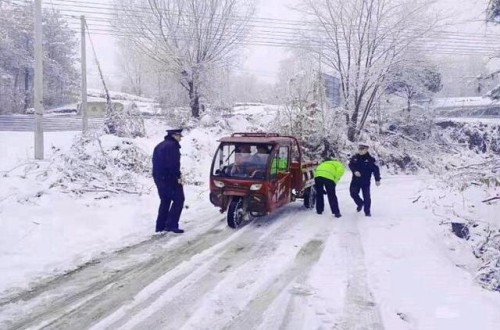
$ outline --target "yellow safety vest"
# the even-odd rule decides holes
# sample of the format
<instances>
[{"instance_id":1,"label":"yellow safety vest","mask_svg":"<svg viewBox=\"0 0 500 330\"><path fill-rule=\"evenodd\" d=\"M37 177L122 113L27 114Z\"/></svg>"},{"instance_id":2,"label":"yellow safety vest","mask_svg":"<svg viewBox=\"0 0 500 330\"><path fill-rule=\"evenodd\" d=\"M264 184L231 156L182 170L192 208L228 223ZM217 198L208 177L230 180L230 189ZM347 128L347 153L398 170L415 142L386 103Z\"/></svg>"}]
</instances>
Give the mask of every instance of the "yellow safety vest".
<instances>
[{"instance_id":1,"label":"yellow safety vest","mask_svg":"<svg viewBox=\"0 0 500 330\"><path fill-rule=\"evenodd\" d=\"M283 172L287 171L288 165L287 159L277 158L279 159L273 158L271 166L271 175L275 175L279 172Z\"/></svg>"},{"instance_id":2,"label":"yellow safety vest","mask_svg":"<svg viewBox=\"0 0 500 330\"><path fill-rule=\"evenodd\" d=\"M329 160L331 161L326 161L320 164L316 169L314 173L314 177L322 177L333 181L337 184L339 182L345 171L344 165L340 162L336 160Z\"/></svg>"}]
</instances>

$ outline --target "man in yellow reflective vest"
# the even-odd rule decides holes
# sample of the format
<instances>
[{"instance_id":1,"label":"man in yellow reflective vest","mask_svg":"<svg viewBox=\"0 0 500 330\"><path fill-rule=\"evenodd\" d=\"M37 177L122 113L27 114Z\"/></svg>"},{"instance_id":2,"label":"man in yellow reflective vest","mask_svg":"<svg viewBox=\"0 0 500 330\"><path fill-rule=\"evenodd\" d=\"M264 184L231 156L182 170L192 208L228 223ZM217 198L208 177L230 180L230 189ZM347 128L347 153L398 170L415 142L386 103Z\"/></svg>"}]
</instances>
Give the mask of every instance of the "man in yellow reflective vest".
<instances>
[{"instance_id":1,"label":"man in yellow reflective vest","mask_svg":"<svg viewBox=\"0 0 500 330\"><path fill-rule=\"evenodd\" d=\"M318 166L315 171L315 189L317 194L316 207L317 214L322 214L324 210L324 192L326 192L331 210L336 218L340 218L341 214L339 209L338 200L336 194L336 186L345 172L345 167L340 161L328 158Z\"/></svg>"}]
</instances>

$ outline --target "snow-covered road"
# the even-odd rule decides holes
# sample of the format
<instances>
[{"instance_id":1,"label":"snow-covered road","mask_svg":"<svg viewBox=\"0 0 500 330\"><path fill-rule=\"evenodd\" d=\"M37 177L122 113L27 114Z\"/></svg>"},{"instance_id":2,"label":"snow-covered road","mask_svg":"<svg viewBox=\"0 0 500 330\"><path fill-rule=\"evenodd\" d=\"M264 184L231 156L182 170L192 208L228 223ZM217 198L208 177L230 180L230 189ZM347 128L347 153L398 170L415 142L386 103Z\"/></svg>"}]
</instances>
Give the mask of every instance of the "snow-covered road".
<instances>
[{"instance_id":1,"label":"snow-covered road","mask_svg":"<svg viewBox=\"0 0 500 330\"><path fill-rule=\"evenodd\" d=\"M171 234L150 239L89 263L70 273L39 285L30 291L18 293L0 301L0 329L47 328L52 329L372 329L496 329L500 321L500 295L479 288L467 271L455 264L449 253L453 246L442 240L441 230L431 212L412 202L424 180L417 181L415 177L393 177L384 181L380 188L373 187L374 206L372 219L356 213L345 182L337 189L343 218L336 219L330 214L317 215L295 203L270 216L258 219L236 232L227 228L223 217L205 201L200 201L196 213L190 213L184 220L186 229L193 228L203 221L202 229L178 237Z\"/></svg>"}]
</instances>

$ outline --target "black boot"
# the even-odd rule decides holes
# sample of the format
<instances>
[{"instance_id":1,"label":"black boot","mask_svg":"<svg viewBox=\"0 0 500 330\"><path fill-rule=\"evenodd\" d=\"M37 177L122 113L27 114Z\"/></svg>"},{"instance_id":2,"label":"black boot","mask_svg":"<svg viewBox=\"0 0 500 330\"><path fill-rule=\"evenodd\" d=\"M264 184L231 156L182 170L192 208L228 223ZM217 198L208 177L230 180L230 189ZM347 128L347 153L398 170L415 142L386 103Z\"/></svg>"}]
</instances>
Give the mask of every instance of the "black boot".
<instances>
[{"instance_id":1,"label":"black boot","mask_svg":"<svg viewBox=\"0 0 500 330\"><path fill-rule=\"evenodd\" d=\"M358 211L356 212L360 212L363 208L363 205L358 205L356 209Z\"/></svg>"},{"instance_id":2,"label":"black boot","mask_svg":"<svg viewBox=\"0 0 500 330\"><path fill-rule=\"evenodd\" d=\"M180 234L184 233L184 230L178 228L176 229L168 229L165 231L170 232L171 232L175 233Z\"/></svg>"}]
</instances>

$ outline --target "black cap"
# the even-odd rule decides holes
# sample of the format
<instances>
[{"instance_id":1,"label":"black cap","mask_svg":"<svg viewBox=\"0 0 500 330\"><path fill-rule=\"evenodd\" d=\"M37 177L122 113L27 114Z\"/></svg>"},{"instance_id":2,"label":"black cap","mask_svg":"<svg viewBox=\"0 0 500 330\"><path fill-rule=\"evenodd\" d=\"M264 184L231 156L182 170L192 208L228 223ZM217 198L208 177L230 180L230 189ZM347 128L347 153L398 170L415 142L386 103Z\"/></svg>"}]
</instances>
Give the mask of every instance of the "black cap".
<instances>
[{"instance_id":1,"label":"black cap","mask_svg":"<svg viewBox=\"0 0 500 330\"><path fill-rule=\"evenodd\" d=\"M168 135L180 134L181 136L182 134L183 129L179 128L171 128L173 129L168 129L165 131L169 134Z\"/></svg>"}]
</instances>

